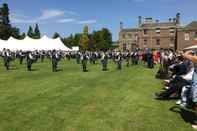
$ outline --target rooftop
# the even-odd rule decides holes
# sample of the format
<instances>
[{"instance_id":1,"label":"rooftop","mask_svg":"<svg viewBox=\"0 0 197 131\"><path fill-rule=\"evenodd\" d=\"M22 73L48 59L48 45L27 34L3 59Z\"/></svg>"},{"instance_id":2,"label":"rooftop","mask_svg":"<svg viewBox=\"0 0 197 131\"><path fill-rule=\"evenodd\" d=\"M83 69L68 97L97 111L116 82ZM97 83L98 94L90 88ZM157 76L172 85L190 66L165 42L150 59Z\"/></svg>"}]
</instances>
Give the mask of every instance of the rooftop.
<instances>
[{"instance_id":1,"label":"rooftop","mask_svg":"<svg viewBox=\"0 0 197 131\"><path fill-rule=\"evenodd\" d=\"M136 32L140 30L137 28L125 28L127 29L122 29L121 32Z\"/></svg>"},{"instance_id":2,"label":"rooftop","mask_svg":"<svg viewBox=\"0 0 197 131\"><path fill-rule=\"evenodd\" d=\"M192 22L186 26L185 27L184 29L187 30L197 30L197 21L194 21Z\"/></svg>"},{"instance_id":3,"label":"rooftop","mask_svg":"<svg viewBox=\"0 0 197 131\"><path fill-rule=\"evenodd\" d=\"M177 25L173 22L159 22L157 23L144 23L140 26L143 28L148 27L166 27L175 26Z\"/></svg>"}]
</instances>

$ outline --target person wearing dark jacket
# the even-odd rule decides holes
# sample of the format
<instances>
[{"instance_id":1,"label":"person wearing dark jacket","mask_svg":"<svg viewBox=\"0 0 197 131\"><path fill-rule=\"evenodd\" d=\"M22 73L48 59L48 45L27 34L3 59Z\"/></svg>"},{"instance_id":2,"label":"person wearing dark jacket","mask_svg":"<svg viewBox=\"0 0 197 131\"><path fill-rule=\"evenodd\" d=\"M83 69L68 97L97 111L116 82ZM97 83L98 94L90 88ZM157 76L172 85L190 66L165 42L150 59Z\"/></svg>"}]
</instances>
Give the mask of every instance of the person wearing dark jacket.
<instances>
[{"instance_id":1,"label":"person wearing dark jacket","mask_svg":"<svg viewBox=\"0 0 197 131\"><path fill-rule=\"evenodd\" d=\"M32 52L28 52L27 55L27 69L28 71L32 71L32 67L31 69L34 59L34 57L32 53Z\"/></svg>"}]
</instances>

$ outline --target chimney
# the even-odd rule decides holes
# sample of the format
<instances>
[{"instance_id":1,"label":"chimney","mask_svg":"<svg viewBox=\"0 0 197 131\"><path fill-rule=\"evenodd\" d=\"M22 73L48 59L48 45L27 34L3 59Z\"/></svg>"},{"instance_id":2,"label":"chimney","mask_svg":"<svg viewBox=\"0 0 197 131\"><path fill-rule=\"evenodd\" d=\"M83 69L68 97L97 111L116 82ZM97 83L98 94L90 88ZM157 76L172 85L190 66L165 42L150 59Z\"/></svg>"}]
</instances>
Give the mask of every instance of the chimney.
<instances>
[{"instance_id":1,"label":"chimney","mask_svg":"<svg viewBox=\"0 0 197 131\"><path fill-rule=\"evenodd\" d=\"M120 30L124 29L123 28L123 22L120 22Z\"/></svg>"},{"instance_id":2,"label":"chimney","mask_svg":"<svg viewBox=\"0 0 197 131\"><path fill-rule=\"evenodd\" d=\"M180 13L177 13L176 16L176 24L180 24Z\"/></svg>"},{"instance_id":3,"label":"chimney","mask_svg":"<svg viewBox=\"0 0 197 131\"><path fill-rule=\"evenodd\" d=\"M176 18L173 18L173 23L176 23Z\"/></svg>"},{"instance_id":4,"label":"chimney","mask_svg":"<svg viewBox=\"0 0 197 131\"><path fill-rule=\"evenodd\" d=\"M145 17L145 23L153 23L153 19L151 17L147 17L146 19Z\"/></svg>"},{"instance_id":5,"label":"chimney","mask_svg":"<svg viewBox=\"0 0 197 131\"><path fill-rule=\"evenodd\" d=\"M142 17L140 15L138 18L138 26L140 27L142 23Z\"/></svg>"}]
</instances>

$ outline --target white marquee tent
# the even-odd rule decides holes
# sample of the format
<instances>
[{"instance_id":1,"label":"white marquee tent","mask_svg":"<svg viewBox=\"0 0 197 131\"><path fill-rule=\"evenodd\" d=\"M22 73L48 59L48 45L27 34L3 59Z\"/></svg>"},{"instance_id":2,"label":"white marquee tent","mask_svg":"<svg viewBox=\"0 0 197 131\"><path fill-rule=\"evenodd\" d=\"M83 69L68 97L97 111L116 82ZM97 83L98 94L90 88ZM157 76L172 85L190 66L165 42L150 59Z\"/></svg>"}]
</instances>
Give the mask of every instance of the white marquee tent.
<instances>
[{"instance_id":1,"label":"white marquee tent","mask_svg":"<svg viewBox=\"0 0 197 131\"><path fill-rule=\"evenodd\" d=\"M191 46L183 49L186 50L190 50L194 49L197 50L197 45L192 45L194 46Z\"/></svg>"},{"instance_id":2,"label":"white marquee tent","mask_svg":"<svg viewBox=\"0 0 197 131\"><path fill-rule=\"evenodd\" d=\"M74 46L73 48L72 46L72 51L76 51L75 52L79 51L79 47L78 46Z\"/></svg>"},{"instance_id":3,"label":"white marquee tent","mask_svg":"<svg viewBox=\"0 0 197 131\"><path fill-rule=\"evenodd\" d=\"M6 41L2 40L0 40L0 51L3 50L3 49L6 45Z\"/></svg>"},{"instance_id":4,"label":"white marquee tent","mask_svg":"<svg viewBox=\"0 0 197 131\"><path fill-rule=\"evenodd\" d=\"M33 39L27 36L26 37L26 38L22 40L18 40L12 37L10 37L7 41L1 40L0 41L0 50L2 50L4 48L9 49L13 51L20 50L26 51L41 50L59 50L68 51L72 51L72 50L65 46L62 42L60 38L53 39L49 38L46 36L44 36L40 39Z\"/></svg>"}]
</instances>

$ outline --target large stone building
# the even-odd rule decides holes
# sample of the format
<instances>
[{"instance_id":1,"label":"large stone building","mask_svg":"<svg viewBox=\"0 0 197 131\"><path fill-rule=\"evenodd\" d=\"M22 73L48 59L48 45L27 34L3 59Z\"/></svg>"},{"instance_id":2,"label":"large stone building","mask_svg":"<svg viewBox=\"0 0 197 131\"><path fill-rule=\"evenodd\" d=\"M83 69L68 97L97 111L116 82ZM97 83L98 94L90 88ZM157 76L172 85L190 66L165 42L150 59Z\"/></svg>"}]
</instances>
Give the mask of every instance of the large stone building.
<instances>
[{"instance_id":1,"label":"large stone building","mask_svg":"<svg viewBox=\"0 0 197 131\"><path fill-rule=\"evenodd\" d=\"M180 23L180 15L178 12L175 18L171 18L166 22L159 22L158 20L154 21L153 20L152 18L144 18L144 19L140 16L139 15L138 22L138 27L136 28L126 28L128 29L123 28L123 24L121 22L120 26L119 39L118 41L120 50L124 51L127 50L132 50L136 48L136 47L142 49L146 48L157 49L166 49L181 50L186 47L192 45L193 42L194 44L193 37L197 38L196 37L197 33L197 22L193 22L185 27L181 26ZM189 34L190 39L185 41L185 37L188 36Z\"/></svg>"},{"instance_id":2,"label":"large stone building","mask_svg":"<svg viewBox=\"0 0 197 131\"><path fill-rule=\"evenodd\" d=\"M197 45L197 21L194 21L192 22L188 25L183 28L178 29L177 32L177 50L181 50L188 47L193 45Z\"/></svg>"}]
</instances>

